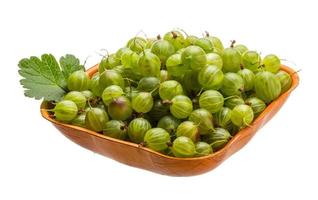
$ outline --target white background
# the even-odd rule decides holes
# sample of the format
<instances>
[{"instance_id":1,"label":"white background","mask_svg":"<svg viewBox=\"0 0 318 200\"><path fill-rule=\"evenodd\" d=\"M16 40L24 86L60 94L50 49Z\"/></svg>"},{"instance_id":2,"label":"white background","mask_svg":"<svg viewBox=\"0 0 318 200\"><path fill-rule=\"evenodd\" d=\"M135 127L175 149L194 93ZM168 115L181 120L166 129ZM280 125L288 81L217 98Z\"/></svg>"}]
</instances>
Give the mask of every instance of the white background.
<instances>
[{"instance_id":1,"label":"white background","mask_svg":"<svg viewBox=\"0 0 318 200\"><path fill-rule=\"evenodd\" d=\"M317 199L318 171L317 92L317 44L318 37L317 26L317 7L313 1L203 1L199 0L191 1L93 1L16 1L12 0L0 2L0 48L1 56L0 99L1 103L0 122L0 199L113 199L219 199ZM227 47L233 39L265 54L274 53L295 63L286 63L297 70L301 69L299 86L281 110L244 148L213 171L199 176L184 178L169 177L130 167L93 153L78 146L64 137L49 123L41 118L39 111L40 102L24 97L22 88L19 84L19 79L17 63L22 58L34 55L39 56L43 53L52 53L58 57L67 53L76 54L83 62L88 55L88 68L100 59L95 52L103 48L113 51L123 46L127 40L142 30L152 37L177 27L185 29L188 33L199 35L206 30L222 39Z\"/></svg>"}]
</instances>

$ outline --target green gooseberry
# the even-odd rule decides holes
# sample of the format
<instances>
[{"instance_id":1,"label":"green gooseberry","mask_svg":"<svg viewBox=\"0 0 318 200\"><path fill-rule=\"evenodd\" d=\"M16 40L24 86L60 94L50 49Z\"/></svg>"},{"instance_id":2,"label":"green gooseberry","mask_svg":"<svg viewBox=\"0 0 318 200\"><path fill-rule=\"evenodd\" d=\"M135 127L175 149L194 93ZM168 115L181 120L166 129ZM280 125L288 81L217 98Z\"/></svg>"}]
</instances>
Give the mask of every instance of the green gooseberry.
<instances>
[{"instance_id":1,"label":"green gooseberry","mask_svg":"<svg viewBox=\"0 0 318 200\"><path fill-rule=\"evenodd\" d=\"M125 140L127 137L127 127L125 123L121 121L117 120L111 120L107 122L106 122L103 128L103 135L105 135L114 138L122 140Z\"/></svg>"},{"instance_id":2,"label":"green gooseberry","mask_svg":"<svg viewBox=\"0 0 318 200\"><path fill-rule=\"evenodd\" d=\"M205 142L199 141L201 142L197 142L195 145L196 157L206 156L212 153L213 153L212 147L209 144Z\"/></svg>"},{"instance_id":3,"label":"green gooseberry","mask_svg":"<svg viewBox=\"0 0 318 200\"><path fill-rule=\"evenodd\" d=\"M169 42L165 40L156 40L158 41L154 42L151 48L151 52L158 56L163 66L164 64L165 66L166 61L169 57L175 53L175 50L173 45Z\"/></svg>"},{"instance_id":4,"label":"green gooseberry","mask_svg":"<svg viewBox=\"0 0 318 200\"><path fill-rule=\"evenodd\" d=\"M169 32L168 32L164 35L163 39L169 42L173 45L175 50L178 50L185 47L185 39L183 35L180 31L174 30Z\"/></svg>"},{"instance_id":5,"label":"green gooseberry","mask_svg":"<svg viewBox=\"0 0 318 200\"><path fill-rule=\"evenodd\" d=\"M136 96L139 92L136 88L131 86L127 86L126 88L125 86L124 92L125 96L129 99L132 100L132 98Z\"/></svg>"},{"instance_id":6,"label":"green gooseberry","mask_svg":"<svg viewBox=\"0 0 318 200\"><path fill-rule=\"evenodd\" d=\"M151 128L153 129L149 129L145 134L144 139L145 146L155 151L162 152L168 148L168 144L171 142L170 139L170 134L165 130L161 128Z\"/></svg>"},{"instance_id":7,"label":"green gooseberry","mask_svg":"<svg viewBox=\"0 0 318 200\"><path fill-rule=\"evenodd\" d=\"M200 84L198 79L200 70L196 71L189 71L185 73L182 79L182 86L186 94L190 94L199 93L202 88L202 86Z\"/></svg>"},{"instance_id":8,"label":"green gooseberry","mask_svg":"<svg viewBox=\"0 0 318 200\"><path fill-rule=\"evenodd\" d=\"M212 42L207 38L200 38L196 40L194 44L195 45L202 48L206 53L210 53L213 52L214 48Z\"/></svg>"},{"instance_id":9,"label":"green gooseberry","mask_svg":"<svg viewBox=\"0 0 318 200\"><path fill-rule=\"evenodd\" d=\"M114 99L123 95L124 93L123 89L119 86L115 85L111 85L107 87L106 87L103 92L102 95L102 99L104 103L104 104L108 106L112 101Z\"/></svg>"},{"instance_id":10,"label":"green gooseberry","mask_svg":"<svg viewBox=\"0 0 318 200\"><path fill-rule=\"evenodd\" d=\"M76 116L71 122L72 125L74 125L85 128L86 127L85 122L86 112L82 113Z\"/></svg>"},{"instance_id":11,"label":"green gooseberry","mask_svg":"<svg viewBox=\"0 0 318 200\"><path fill-rule=\"evenodd\" d=\"M254 72L256 72L261 64L261 58L259 54L255 51L246 51L246 52L242 54L242 63L243 67L250 70Z\"/></svg>"},{"instance_id":12,"label":"green gooseberry","mask_svg":"<svg viewBox=\"0 0 318 200\"><path fill-rule=\"evenodd\" d=\"M222 94L226 96L240 95L243 90L244 92L244 81L242 77L236 73L230 72L226 73L224 75L223 83L221 89Z\"/></svg>"},{"instance_id":13,"label":"green gooseberry","mask_svg":"<svg viewBox=\"0 0 318 200\"><path fill-rule=\"evenodd\" d=\"M206 55L204 50L200 47L196 46L189 46L185 48L184 52L182 52L181 56L182 62L185 66L189 66L190 68L194 70L198 70L202 68L206 65L207 61Z\"/></svg>"},{"instance_id":14,"label":"green gooseberry","mask_svg":"<svg viewBox=\"0 0 318 200\"><path fill-rule=\"evenodd\" d=\"M86 106L87 99L86 98L81 92L75 91L71 91L67 93L63 98L63 100L69 100L74 102L79 110L81 110L85 108Z\"/></svg>"},{"instance_id":15,"label":"green gooseberry","mask_svg":"<svg viewBox=\"0 0 318 200\"><path fill-rule=\"evenodd\" d=\"M285 92L291 87L292 83L292 79L291 77L287 72L280 70L279 72L275 74L276 78L280 81L281 85L281 94Z\"/></svg>"},{"instance_id":16,"label":"green gooseberry","mask_svg":"<svg viewBox=\"0 0 318 200\"><path fill-rule=\"evenodd\" d=\"M280 70L281 64L279 57L273 54L270 54L266 56L263 59L262 63L264 66L266 71L267 71L271 72L275 74Z\"/></svg>"},{"instance_id":17,"label":"green gooseberry","mask_svg":"<svg viewBox=\"0 0 318 200\"><path fill-rule=\"evenodd\" d=\"M224 53L224 48L223 44L219 38L214 36L209 36L209 34L207 34L207 40L208 38L211 42L213 47L213 52L218 54L221 55Z\"/></svg>"},{"instance_id":18,"label":"green gooseberry","mask_svg":"<svg viewBox=\"0 0 318 200\"><path fill-rule=\"evenodd\" d=\"M150 129L152 128L151 125L148 120L147 120L143 118L135 118L129 123L128 128L128 133L129 139L133 142L138 144L144 141L144 137L146 132Z\"/></svg>"},{"instance_id":19,"label":"green gooseberry","mask_svg":"<svg viewBox=\"0 0 318 200\"><path fill-rule=\"evenodd\" d=\"M95 96L100 97L102 95L103 89L104 88L101 88L99 84L100 75L98 72L94 74L91 79L90 83L89 88Z\"/></svg>"},{"instance_id":20,"label":"green gooseberry","mask_svg":"<svg viewBox=\"0 0 318 200\"><path fill-rule=\"evenodd\" d=\"M120 58L117 57L116 54L111 54L108 56L103 57L100 63L99 64L99 73L103 73L106 69L111 69L121 64L121 62Z\"/></svg>"},{"instance_id":21,"label":"green gooseberry","mask_svg":"<svg viewBox=\"0 0 318 200\"><path fill-rule=\"evenodd\" d=\"M183 89L180 83L174 80L167 80L169 81L162 82L159 87L159 95L162 100L170 100L174 97L178 95L184 94L183 93Z\"/></svg>"},{"instance_id":22,"label":"green gooseberry","mask_svg":"<svg viewBox=\"0 0 318 200\"><path fill-rule=\"evenodd\" d=\"M74 102L70 100L63 100L57 103L52 111L54 112L54 117L55 115L56 120L64 122L69 122L76 118L78 112L78 108L75 102Z\"/></svg>"},{"instance_id":23,"label":"green gooseberry","mask_svg":"<svg viewBox=\"0 0 318 200\"><path fill-rule=\"evenodd\" d=\"M199 100L199 104L201 108L205 108L207 110L212 113L216 113L217 112L222 108L224 103L224 99L221 93L215 90L206 90L200 95Z\"/></svg>"},{"instance_id":24,"label":"green gooseberry","mask_svg":"<svg viewBox=\"0 0 318 200\"><path fill-rule=\"evenodd\" d=\"M151 94L152 93L146 92L140 92L132 98L132 106L133 110L134 110L139 113L146 113L150 111L152 109L153 105L153 98Z\"/></svg>"},{"instance_id":25,"label":"green gooseberry","mask_svg":"<svg viewBox=\"0 0 318 200\"><path fill-rule=\"evenodd\" d=\"M149 115L153 120L157 121L163 117L169 114L170 106L170 104L168 103L163 102L161 99L156 99L154 102L154 104L150 112L148 112Z\"/></svg>"},{"instance_id":26,"label":"green gooseberry","mask_svg":"<svg viewBox=\"0 0 318 200\"><path fill-rule=\"evenodd\" d=\"M196 36L190 35L186 37L185 42L186 45L184 46L187 46L194 45L199 38Z\"/></svg>"},{"instance_id":27,"label":"green gooseberry","mask_svg":"<svg viewBox=\"0 0 318 200\"><path fill-rule=\"evenodd\" d=\"M164 129L172 135L175 133L177 128L180 124L181 123L180 120L170 115L167 115L163 117L158 121L157 127L162 128Z\"/></svg>"},{"instance_id":28,"label":"green gooseberry","mask_svg":"<svg viewBox=\"0 0 318 200\"><path fill-rule=\"evenodd\" d=\"M232 47L224 49L224 51L222 57L223 62L223 66L222 70L225 72L236 72L240 70L241 59L241 55L237 50Z\"/></svg>"},{"instance_id":29,"label":"green gooseberry","mask_svg":"<svg viewBox=\"0 0 318 200\"><path fill-rule=\"evenodd\" d=\"M147 43L146 44L145 49L151 49L151 48L155 42L159 40L160 39L160 35L158 35L157 38L146 38Z\"/></svg>"},{"instance_id":30,"label":"green gooseberry","mask_svg":"<svg viewBox=\"0 0 318 200\"><path fill-rule=\"evenodd\" d=\"M160 83L161 83L170 79L170 75L167 70L160 70L160 79L159 77Z\"/></svg>"},{"instance_id":31,"label":"green gooseberry","mask_svg":"<svg viewBox=\"0 0 318 200\"><path fill-rule=\"evenodd\" d=\"M81 91L86 90L88 89L90 80L87 74L83 70L79 70L77 71L76 71L71 74L70 75L67 80L67 86L70 91Z\"/></svg>"},{"instance_id":32,"label":"green gooseberry","mask_svg":"<svg viewBox=\"0 0 318 200\"><path fill-rule=\"evenodd\" d=\"M254 114L253 110L250 106L246 105L238 105L233 108L231 116L231 120L234 125L239 127L242 128L246 127L247 126L252 122L254 118Z\"/></svg>"},{"instance_id":33,"label":"green gooseberry","mask_svg":"<svg viewBox=\"0 0 318 200\"><path fill-rule=\"evenodd\" d=\"M260 114L266 107L266 106L265 102L260 99L256 97L250 97L245 100L245 104L251 106L252 109L254 113L254 116L256 116Z\"/></svg>"},{"instance_id":34,"label":"green gooseberry","mask_svg":"<svg viewBox=\"0 0 318 200\"><path fill-rule=\"evenodd\" d=\"M139 54L131 50L126 50L128 51L123 52L121 56L121 63L125 68L136 69L138 65L139 55Z\"/></svg>"},{"instance_id":35,"label":"green gooseberry","mask_svg":"<svg viewBox=\"0 0 318 200\"><path fill-rule=\"evenodd\" d=\"M193 111L192 112L189 117L189 120L193 122L198 126L200 135L204 135L209 133L214 130L213 122L213 118L211 113L207 110L203 108L200 108Z\"/></svg>"},{"instance_id":36,"label":"green gooseberry","mask_svg":"<svg viewBox=\"0 0 318 200\"><path fill-rule=\"evenodd\" d=\"M216 66L212 65L208 65L201 69L198 75L198 81L203 88L208 90L209 89L215 89L215 90L219 89L222 85L224 77L224 75L222 71Z\"/></svg>"},{"instance_id":37,"label":"green gooseberry","mask_svg":"<svg viewBox=\"0 0 318 200\"><path fill-rule=\"evenodd\" d=\"M208 53L206 54L207 60L207 65L213 65L217 66L221 71L223 66L223 61L221 56L219 54L215 53Z\"/></svg>"},{"instance_id":38,"label":"green gooseberry","mask_svg":"<svg viewBox=\"0 0 318 200\"><path fill-rule=\"evenodd\" d=\"M111 101L111 102L108 106L108 113L112 119L117 120L121 120L123 121L129 118L133 112L130 100L126 97L125 96L121 96Z\"/></svg>"},{"instance_id":39,"label":"green gooseberry","mask_svg":"<svg viewBox=\"0 0 318 200\"><path fill-rule=\"evenodd\" d=\"M232 111L230 108L226 107L222 107L218 112L214 114L214 118L216 125L223 128L227 128L231 123L231 119Z\"/></svg>"},{"instance_id":40,"label":"green gooseberry","mask_svg":"<svg viewBox=\"0 0 318 200\"><path fill-rule=\"evenodd\" d=\"M158 90L160 83L160 82L159 78L155 77L145 77L141 79L140 80L138 84L137 89L138 90L144 92L152 92L150 93L154 96L158 94Z\"/></svg>"},{"instance_id":41,"label":"green gooseberry","mask_svg":"<svg viewBox=\"0 0 318 200\"><path fill-rule=\"evenodd\" d=\"M177 138L173 141L172 149L174 156L183 158L187 158L194 157L196 150L194 142L189 138L185 136L181 136Z\"/></svg>"},{"instance_id":42,"label":"green gooseberry","mask_svg":"<svg viewBox=\"0 0 318 200\"><path fill-rule=\"evenodd\" d=\"M131 52L131 49L127 47L123 47L119 49L118 49L116 53L116 57L120 60L121 60L121 58L123 54L123 53L127 52Z\"/></svg>"},{"instance_id":43,"label":"green gooseberry","mask_svg":"<svg viewBox=\"0 0 318 200\"><path fill-rule=\"evenodd\" d=\"M105 70L101 75L100 73L99 84L99 85L102 90L102 91L107 87L113 85L117 85L122 88L126 87L125 86L124 80L122 76L117 72L114 70Z\"/></svg>"},{"instance_id":44,"label":"green gooseberry","mask_svg":"<svg viewBox=\"0 0 318 200\"><path fill-rule=\"evenodd\" d=\"M237 96L230 96L232 97L228 97L225 101L224 103L225 107L227 107L231 109L233 109L235 106L245 104L244 100L241 97Z\"/></svg>"},{"instance_id":45,"label":"green gooseberry","mask_svg":"<svg viewBox=\"0 0 318 200\"><path fill-rule=\"evenodd\" d=\"M97 132L101 132L103 129L105 125L105 124L109 119L107 114L103 109L99 108L95 107L97 108L91 108L86 112L85 121L85 126L89 129Z\"/></svg>"},{"instance_id":46,"label":"green gooseberry","mask_svg":"<svg viewBox=\"0 0 318 200\"><path fill-rule=\"evenodd\" d=\"M210 134L205 137L207 138L204 138L205 141L210 144L213 150L213 152L215 152L223 148L229 141L232 137L231 135L226 129L222 128L216 128L213 133Z\"/></svg>"},{"instance_id":47,"label":"green gooseberry","mask_svg":"<svg viewBox=\"0 0 318 200\"><path fill-rule=\"evenodd\" d=\"M254 86L255 75L251 70L247 69L242 69L236 73L241 76L243 80L244 84L244 91L248 91L253 90Z\"/></svg>"},{"instance_id":48,"label":"green gooseberry","mask_svg":"<svg viewBox=\"0 0 318 200\"><path fill-rule=\"evenodd\" d=\"M247 53L248 49L245 45L241 44L238 44L234 46L235 51L236 49L242 56L246 51Z\"/></svg>"},{"instance_id":49,"label":"green gooseberry","mask_svg":"<svg viewBox=\"0 0 318 200\"><path fill-rule=\"evenodd\" d=\"M189 97L182 95L177 95L171 100L170 111L173 116L179 119L184 119L188 117L191 113L193 109L193 107L191 99Z\"/></svg>"},{"instance_id":50,"label":"green gooseberry","mask_svg":"<svg viewBox=\"0 0 318 200\"><path fill-rule=\"evenodd\" d=\"M159 77L160 75L161 64L160 60L158 56L150 52L144 51L140 56L138 62L138 72L144 77L148 77L150 76L155 77Z\"/></svg>"},{"instance_id":51,"label":"green gooseberry","mask_svg":"<svg viewBox=\"0 0 318 200\"><path fill-rule=\"evenodd\" d=\"M181 53L177 53L172 55L167 59L166 64L167 72L173 76L179 77L185 74L186 72L191 71L191 68L189 66L185 66L182 61Z\"/></svg>"},{"instance_id":52,"label":"green gooseberry","mask_svg":"<svg viewBox=\"0 0 318 200\"><path fill-rule=\"evenodd\" d=\"M139 53L143 51L144 50L147 43L147 41L143 38L139 37L135 37L133 38L132 38L128 41L126 46L132 50L133 51Z\"/></svg>"},{"instance_id":53,"label":"green gooseberry","mask_svg":"<svg viewBox=\"0 0 318 200\"><path fill-rule=\"evenodd\" d=\"M272 73L270 72L264 71L256 74L254 83L255 93L256 91L256 96L262 100L266 103L268 103L274 100L280 95L281 91L281 84L277 77Z\"/></svg>"},{"instance_id":54,"label":"green gooseberry","mask_svg":"<svg viewBox=\"0 0 318 200\"><path fill-rule=\"evenodd\" d=\"M199 137L199 130L198 125L191 121L184 121L177 127L176 134L177 137L184 136L188 137L189 138L194 142L198 141Z\"/></svg>"},{"instance_id":55,"label":"green gooseberry","mask_svg":"<svg viewBox=\"0 0 318 200\"><path fill-rule=\"evenodd\" d=\"M94 98L95 98L95 96L93 92L89 90L85 90L80 92L85 96L86 100L90 100Z\"/></svg>"}]
</instances>

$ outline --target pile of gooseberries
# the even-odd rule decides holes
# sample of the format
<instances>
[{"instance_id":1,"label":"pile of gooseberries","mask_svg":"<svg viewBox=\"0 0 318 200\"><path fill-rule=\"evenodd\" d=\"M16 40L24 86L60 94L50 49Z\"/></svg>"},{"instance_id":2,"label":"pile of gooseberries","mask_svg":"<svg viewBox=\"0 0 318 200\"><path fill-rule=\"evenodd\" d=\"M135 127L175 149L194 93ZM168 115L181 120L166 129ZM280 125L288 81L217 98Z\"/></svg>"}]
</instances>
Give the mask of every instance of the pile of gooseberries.
<instances>
[{"instance_id":1,"label":"pile of gooseberries","mask_svg":"<svg viewBox=\"0 0 318 200\"><path fill-rule=\"evenodd\" d=\"M291 75L281 69L280 59L276 55L270 54L262 58L258 51L250 50L244 45L233 42L225 49L221 40L208 34L201 38L186 34L182 31L174 30L167 33L162 37L150 38L134 37L129 40L126 45L113 54L103 56L96 73L91 78L83 71L76 71L69 76L67 84L69 91L60 101L54 102L54 108L50 110L54 118L59 121L83 127L110 137L135 143L166 155L184 158L206 156L223 148L239 130L253 125L253 120L264 111L267 105L276 99L290 88L292 83Z\"/></svg>"}]
</instances>

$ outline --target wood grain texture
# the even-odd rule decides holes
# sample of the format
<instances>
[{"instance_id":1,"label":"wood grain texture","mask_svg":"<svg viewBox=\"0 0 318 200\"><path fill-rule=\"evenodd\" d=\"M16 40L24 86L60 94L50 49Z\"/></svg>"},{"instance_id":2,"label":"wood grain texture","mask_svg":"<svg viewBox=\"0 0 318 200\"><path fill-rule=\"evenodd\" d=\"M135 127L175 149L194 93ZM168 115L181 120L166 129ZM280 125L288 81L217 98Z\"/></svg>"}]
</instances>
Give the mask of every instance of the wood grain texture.
<instances>
[{"instance_id":1,"label":"wood grain texture","mask_svg":"<svg viewBox=\"0 0 318 200\"><path fill-rule=\"evenodd\" d=\"M198 175L209 171L215 168L233 154L245 146L261 127L265 125L279 110L285 102L291 93L297 86L299 82L298 74L293 70L286 66L282 66L282 69L290 74L292 78L292 84L291 88L270 104L253 122L250 127L247 127L241 130L230 140L226 146L217 152L204 157L192 158L180 158L170 157L156 152L149 149L130 142L114 139L84 128L62 123L52 119L46 109L48 105L44 101L41 106L41 113L44 118L52 123L61 133L74 142L87 149L131 166L140 168L162 174L172 176L189 176ZM98 70L98 64L86 71L91 76Z\"/></svg>"}]
</instances>

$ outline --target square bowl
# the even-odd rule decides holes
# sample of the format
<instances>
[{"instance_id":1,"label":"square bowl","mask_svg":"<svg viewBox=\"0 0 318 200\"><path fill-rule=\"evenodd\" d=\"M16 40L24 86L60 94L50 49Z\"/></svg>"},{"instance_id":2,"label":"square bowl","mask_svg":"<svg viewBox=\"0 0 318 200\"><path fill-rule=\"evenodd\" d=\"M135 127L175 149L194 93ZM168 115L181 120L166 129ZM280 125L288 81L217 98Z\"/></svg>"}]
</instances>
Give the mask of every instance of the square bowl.
<instances>
[{"instance_id":1,"label":"square bowl","mask_svg":"<svg viewBox=\"0 0 318 200\"><path fill-rule=\"evenodd\" d=\"M62 123L50 117L47 109L49 105L48 102L42 102L40 110L42 116L49 121L65 136L77 144L92 151L133 167L141 168L147 170L161 174L172 176L191 176L205 173L215 168L232 155L246 145L259 129L265 125L279 110L286 101L290 94L297 86L299 82L299 78L297 73L289 67L282 65L280 68L290 74L292 78L292 84L289 90L282 94L275 100L269 104L263 112L254 120L250 126L240 130L223 148L216 152L207 156L190 158L181 158L171 157L154 151L150 149L131 142L115 139L81 127ZM86 71L90 77L98 70L98 65L96 65Z\"/></svg>"}]
</instances>

